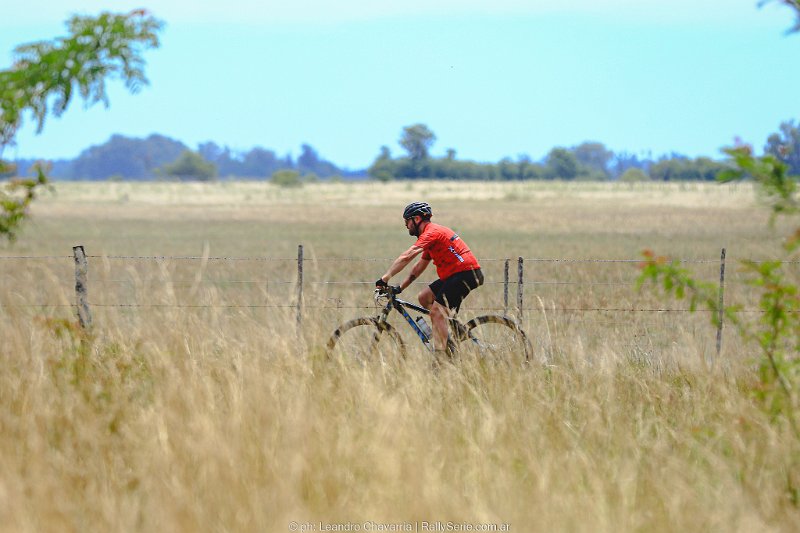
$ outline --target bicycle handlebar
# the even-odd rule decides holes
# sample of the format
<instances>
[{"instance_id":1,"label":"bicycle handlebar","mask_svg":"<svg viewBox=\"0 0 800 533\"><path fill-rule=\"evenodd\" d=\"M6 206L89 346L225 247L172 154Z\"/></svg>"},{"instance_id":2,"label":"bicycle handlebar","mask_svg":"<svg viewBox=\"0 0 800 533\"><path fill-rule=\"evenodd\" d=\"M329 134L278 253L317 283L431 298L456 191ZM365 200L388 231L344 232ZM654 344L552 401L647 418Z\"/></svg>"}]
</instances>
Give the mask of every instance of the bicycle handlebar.
<instances>
[{"instance_id":1,"label":"bicycle handlebar","mask_svg":"<svg viewBox=\"0 0 800 533\"><path fill-rule=\"evenodd\" d=\"M381 299L386 299L388 305L393 308L398 308L398 306L404 308L409 308L424 314L429 314L430 311L416 304L397 298L398 291L388 291L382 288L375 288L374 295L375 302L380 304Z\"/></svg>"}]
</instances>

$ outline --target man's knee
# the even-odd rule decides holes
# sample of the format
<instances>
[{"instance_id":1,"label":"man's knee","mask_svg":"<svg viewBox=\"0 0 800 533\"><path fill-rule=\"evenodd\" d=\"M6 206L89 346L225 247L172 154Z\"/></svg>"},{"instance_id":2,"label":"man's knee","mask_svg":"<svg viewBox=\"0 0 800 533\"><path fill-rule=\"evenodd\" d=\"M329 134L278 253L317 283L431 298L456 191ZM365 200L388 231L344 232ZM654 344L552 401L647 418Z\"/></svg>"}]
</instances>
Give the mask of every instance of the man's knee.
<instances>
[{"instance_id":1,"label":"man's knee","mask_svg":"<svg viewBox=\"0 0 800 533\"><path fill-rule=\"evenodd\" d=\"M430 309L435 297L433 293L430 289L426 287L425 289L421 291L418 295L418 300L421 305L427 309Z\"/></svg>"}]
</instances>

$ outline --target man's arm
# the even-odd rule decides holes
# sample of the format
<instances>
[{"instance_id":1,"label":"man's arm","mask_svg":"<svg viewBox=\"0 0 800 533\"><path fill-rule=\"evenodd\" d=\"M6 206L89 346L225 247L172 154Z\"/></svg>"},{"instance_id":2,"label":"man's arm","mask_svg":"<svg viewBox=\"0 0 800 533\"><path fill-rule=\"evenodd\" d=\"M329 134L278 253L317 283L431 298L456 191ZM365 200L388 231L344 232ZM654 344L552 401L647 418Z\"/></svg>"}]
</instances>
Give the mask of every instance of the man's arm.
<instances>
[{"instance_id":1,"label":"man's arm","mask_svg":"<svg viewBox=\"0 0 800 533\"><path fill-rule=\"evenodd\" d=\"M384 282L388 282L393 276L401 271L418 255L424 250L416 246L412 245L409 249L402 253L393 263L385 274L381 278Z\"/></svg>"},{"instance_id":2,"label":"man's arm","mask_svg":"<svg viewBox=\"0 0 800 533\"><path fill-rule=\"evenodd\" d=\"M408 287L411 283L421 275L430 263L431 259L426 259L423 255L420 259L414 266L406 279L400 285L401 291Z\"/></svg>"}]
</instances>

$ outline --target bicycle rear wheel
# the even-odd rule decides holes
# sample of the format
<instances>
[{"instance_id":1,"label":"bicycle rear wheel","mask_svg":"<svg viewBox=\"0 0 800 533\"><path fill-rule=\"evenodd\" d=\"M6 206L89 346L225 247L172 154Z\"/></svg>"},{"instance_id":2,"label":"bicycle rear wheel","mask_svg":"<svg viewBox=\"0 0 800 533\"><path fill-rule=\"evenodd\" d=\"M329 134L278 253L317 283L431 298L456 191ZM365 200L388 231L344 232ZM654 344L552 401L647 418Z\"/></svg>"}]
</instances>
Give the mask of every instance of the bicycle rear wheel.
<instances>
[{"instance_id":1,"label":"bicycle rear wheel","mask_svg":"<svg viewBox=\"0 0 800 533\"><path fill-rule=\"evenodd\" d=\"M486 315L472 319L464 325L468 335L462 341L460 345L462 349L467 348L476 352L483 357L487 357L512 361L516 359L527 363L532 356L532 348L527 336L514 320L507 317L496 315Z\"/></svg>"},{"instance_id":2,"label":"bicycle rear wheel","mask_svg":"<svg viewBox=\"0 0 800 533\"><path fill-rule=\"evenodd\" d=\"M338 360L350 360L365 364L372 362L386 362L403 359L406 353L404 342L396 329L389 324L381 321L376 317L363 317L348 321L334 331L327 344L328 356Z\"/></svg>"}]
</instances>

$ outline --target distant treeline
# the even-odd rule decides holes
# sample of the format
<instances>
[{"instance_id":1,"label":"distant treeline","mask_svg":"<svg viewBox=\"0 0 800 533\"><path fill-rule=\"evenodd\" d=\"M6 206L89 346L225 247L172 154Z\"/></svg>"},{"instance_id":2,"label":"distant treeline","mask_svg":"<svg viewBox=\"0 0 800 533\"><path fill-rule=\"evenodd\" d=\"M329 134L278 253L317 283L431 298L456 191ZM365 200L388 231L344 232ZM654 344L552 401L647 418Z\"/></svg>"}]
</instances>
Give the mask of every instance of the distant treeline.
<instances>
[{"instance_id":1,"label":"distant treeline","mask_svg":"<svg viewBox=\"0 0 800 533\"><path fill-rule=\"evenodd\" d=\"M614 154L599 143L588 142L571 148L554 148L543 161L533 161L527 156L523 155L514 160L506 158L497 163L483 163L456 160L454 150L442 158L429 157L418 159L407 157L393 158L385 150L368 170L369 176L382 181L397 179L440 179L506 181L525 180L614 180L637 181L650 180L671 181L714 180L719 172L725 167L724 163L703 157L693 159L674 153L655 160L626 153Z\"/></svg>"},{"instance_id":2,"label":"distant treeline","mask_svg":"<svg viewBox=\"0 0 800 533\"><path fill-rule=\"evenodd\" d=\"M142 140L114 134L106 143L88 148L75 159L51 161L49 175L57 179L88 180L124 179L128 180L183 179L203 180L232 178L271 179L277 182L295 176L294 180L313 181L317 179L370 178L382 181L424 179L481 180L499 181L538 180L712 181L726 166L725 162L705 157L691 158L675 153L658 157L613 152L599 142L585 142L576 146L554 148L541 160L535 161L526 155L503 159L496 163L484 163L457 159L455 149L447 149L445 157L432 157L429 152L437 137L425 124L404 127L398 143L407 153L395 158L385 145L369 169L345 170L324 159L308 144L301 145L301 154L295 160L291 155L279 156L274 151L259 147L243 152L236 152L211 142L201 143L195 151L178 141L155 133ZM779 131L768 138L764 151L787 164L792 175L800 175L800 131L794 121L781 123ZM29 175L35 160L16 160L16 175Z\"/></svg>"},{"instance_id":3,"label":"distant treeline","mask_svg":"<svg viewBox=\"0 0 800 533\"><path fill-rule=\"evenodd\" d=\"M599 142L585 142L573 147L555 147L540 161L534 161L524 154L515 160L506 158L496 163L483 163L456 160L456 150L448 149L444 157L431 157L429 151L437 137L425 124L416 124L404 128L399 142L408 154L395 159L385 145L367 172L372 178L384 181L402 179L513 180L546 180L703 181L715 180L721 171L728 167L726 163L706 157L691 158L675 153L654 159L623 152L615 153ZM779 132L769 136L764 151L788 165L790 174L800 176L800 131L793 121L781 123Z\"/></svg>"},{"instance_id":4,"label":"distant treeline","mask_svg":"<svg viewBox=\"0 0 800 533\"><path fill-rule=\"evenodd\" d=\"M73 160L57 160L49 162L51 166L49 174L52 178L67 180L145 180L179 178L189 179L240 178L267 179L280 170L291 170L303 175L314 175L320 178L339 176L347 177L360 174L341 169L332 163L320 158L314 148L306 144L301 145L301 153L296 160L289 155L279 156L273 151L258 147L245 152L235 152L227 147L221 147L212 142L202 143L195 152L181 142L162 135L154 134L142 139L114 135L106 143L88 148ZM173 171L177 162L185 160L187 155L191 155L207 165L190 165L186 175ZM36 159L15 160L18 175L28 175Z\"/></svg>"},{"instance_id":5,"label":"distant treeline","mask_svg":"<svg viewBox=\"0 0 800 533\"><path fill-rule=\"evenodd\" d=\"M425 124L417 124L404 128L399 143L407 152L406 156L393 158L385 145L368 171L371 177L384 181L396 179L446 179L469 180L621 180L631 181L654 180L670 181L687 180L713 180L724 167L722 162L703 157L693 159L674 153L656 160L627 153L616 154L599 142L586 142L571 148L557 147L552 149L542 161L534 161L526 155L519 156L516 161L506 157L497 163L483 163L456 160L456 150L448 149L445 157L437 158L429 156L429 150L437 138Z\"/></svg>"}]
</instances>

